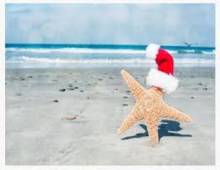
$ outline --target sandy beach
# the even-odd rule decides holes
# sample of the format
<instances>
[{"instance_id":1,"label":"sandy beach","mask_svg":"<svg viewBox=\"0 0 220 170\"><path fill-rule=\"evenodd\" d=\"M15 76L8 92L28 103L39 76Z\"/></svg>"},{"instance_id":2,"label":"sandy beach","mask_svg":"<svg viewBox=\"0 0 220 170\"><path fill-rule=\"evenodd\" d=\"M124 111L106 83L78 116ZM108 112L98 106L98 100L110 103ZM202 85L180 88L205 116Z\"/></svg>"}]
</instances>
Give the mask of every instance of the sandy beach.
<instances>
[{"instance_id":1,"label":"sandy beach","mask_svg":"<svg viewBox=\"0 0 220 170\"><path fill-rule=\"evenodd\" d=\"M6 69L6 164L9 165L213 165L215 161L215 83L214 67L176 68L176 75L180 80L180 85L176 92L165 96L165 100L170 104L182 110L193 118L193 123L180 123L170 120L162 120L159 127L160 143L153 147L150 145L147 131L144 122L140 122L120 136L115 133L122 121L130 111L135 101L121 77L119 67L108 67L102 68L96 67L92 68L52 69L54 68L41 69ZM145 77L149 69L140 67L134 68L127 67L126 69L144 85Z\"/></svg>"}]
</instances>

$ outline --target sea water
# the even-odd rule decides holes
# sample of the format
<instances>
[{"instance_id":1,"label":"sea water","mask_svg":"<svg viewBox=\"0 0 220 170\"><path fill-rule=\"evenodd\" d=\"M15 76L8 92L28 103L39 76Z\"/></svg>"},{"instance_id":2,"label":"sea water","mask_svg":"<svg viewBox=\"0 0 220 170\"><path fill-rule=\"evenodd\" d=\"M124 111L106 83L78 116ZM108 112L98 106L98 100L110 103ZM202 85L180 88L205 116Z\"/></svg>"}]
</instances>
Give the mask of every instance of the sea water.
<instances>
[{"instance_id":1,"label":"sea water","mask_svg":"<svg viewBox=\"0 0 220 170\"><path fill-rule=\"evenodd\" d=\"M146 45L104 45L98 44L94 45L82 44L6 44L6 67L20 67L24 68L35 67L61 67L90 66L139 66L143 65L151 67L155 65L155 63L153 59L146 58L145 53ZM160 46L167 50L174 56L175 66L190 67L198 66L205 67L213 67L215 64L215 47L185 46L179 46Z\"/></svg>"}]
</instances>

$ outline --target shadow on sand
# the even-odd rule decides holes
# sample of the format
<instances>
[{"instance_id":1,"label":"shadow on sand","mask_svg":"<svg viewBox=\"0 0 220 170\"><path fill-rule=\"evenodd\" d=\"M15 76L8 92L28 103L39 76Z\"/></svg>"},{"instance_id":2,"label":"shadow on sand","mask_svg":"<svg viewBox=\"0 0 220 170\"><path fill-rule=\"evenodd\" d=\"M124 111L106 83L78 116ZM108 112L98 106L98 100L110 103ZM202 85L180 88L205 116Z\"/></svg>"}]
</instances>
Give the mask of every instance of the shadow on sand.
<instances>
[{"instance_id":1,"label":"shadow on sand","mask_svg":"<svg viewBox=\"0 0 220 170\"><path fill-rule=\"evenodd\" d=\"M159 138L160 139L165 136L169 136L186 137L192 137L192 135L188 134L182 134L171 132L168 131L173 131L177 132L183 129L180 127L180 123L176 121L168 120L162 120L161 123L158 128ZM139 124L140 127L146 131L143 133L137 133L136 135L130 136L128 136L121 139L123 140L128 140L128 139L144 137L149 136L148 133L146 125L142 124Z\"/></svg>"}]
</instances>

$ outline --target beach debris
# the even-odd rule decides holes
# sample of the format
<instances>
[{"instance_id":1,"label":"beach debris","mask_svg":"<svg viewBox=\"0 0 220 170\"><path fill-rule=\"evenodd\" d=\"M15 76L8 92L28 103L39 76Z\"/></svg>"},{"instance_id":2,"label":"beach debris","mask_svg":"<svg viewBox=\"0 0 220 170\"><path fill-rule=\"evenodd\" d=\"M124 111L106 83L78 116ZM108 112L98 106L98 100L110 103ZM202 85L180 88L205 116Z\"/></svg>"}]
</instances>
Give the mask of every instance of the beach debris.
<instances>
[{"instance_id":1,"label":"beach debris","mask_svg":"<svg viewBox=\"0 0 220 170\"><path fill-rule=\"evenodd\" d=\"M200 83L197 84L200 86L204 85L200 82Z\"/></svg>"},{"instance_id":2,"label":"beach debris","mask_svg":"<svg viewBox=\"0 0 220 170\"><path fill-rule=\"evenodd\" d=\"M16 96L21 96L23 94L19 93L16 93Z\"/></svg>"},{"instance_id":3,"label":"beach debris","mask_svg":"<svg viewBox=\"0 0 220 170\"><path fill-rule=\"evenodd\" d=\"M27 76L27 78L33 78L33 76Z\"/></svg>"},{"instance_id":4,"label":"beach debris","mask_svg":"<svg viewBox=\"0 0 220 170\"><path fill-rule=\"evenodd\" d=\"M65 116L61 119L66 120L73 120L77 119L77 116L75 115L70 116L69 114L69 116Z\"/></svg>"},{"instance_id":5,"label":"beach debris","mask_svg":"<svg viewBox=\"0 0 220 170\"><path fill-rule=\"evenodd\" d=\"M196 97L192 96L189 98L193 99Z\"/></svg>"},{"instance_id":6,"label":"beach debris","mask_svg":"<svg viewBox=\"0 0 220 170\"><path fill-rule=\"evenodd\" d=\"M69 82L68 87L72 87L74 86L70 83Z\"/></svg>"},{"instance_id":7,"label":"beach debris","mask_svg":"<svg viewBox=\"0 0 220 170\"><path fill-rule=\"evenodd\" d=\"M84 90L80 90L81 93L85 91Z\"/></svg>"},{"instance_id":8,"label":"beach debris","mask_svg":"<svg viewBox=\"0 0 220 170\"><path fill-rule=\"evenodd\" d=\"M26 79L24 77L20 77L20 80L23 81Z\"/></svg>"},{"instance_id":9,"label":"beach debris","mask_svg":"<svg viewBox=\"0 0 220 170\"><path fill-rule=\"evenodd\" d=\"M77 85L76 87L75 85L74 89L78 89Z\"/></svg>"},{"instance_id":10,"label":"beach debris","mask_svg":"<svg viewBox=\"0 0 220 170\"><path fill-rule=\"evenodd\" d=\"M67 90L63 88L64 89L59 89L60 92L65 92Z\"/></svg>"},{"instance_id":11,"label":"beach debris","mask_svg":"<svg viewBox=\"0 0 220 170\"><path fill-rule=\"evenodd\" d=\"M100 78L97 80L101 81L104 79Z\"/></svg>"},{"instance_id":12,"label":"beach debris","mask_svg":"<svg viewBox=\"0 0 220 170\"><path fill-rule=\"evenodd\" d=\"M129 90L127 90L126 93L129 94L132 92Z\"/></svg>"},{"instance_id":13,"label":"beach debris","mask_svg":"<svg viewBox=\"0 0 220 170\"><path fill-rule=\"evenodd\" d=\"M173 107L166 104L162 97L164 94L164 92L158 88L154 86L148 89L146 89L127 72L124 70L121 71L122 76L127 84L133 95L136 101L136 102L132 110L127 117L126 117L117 131L118 135L126 131L127 130L137 122L143 119L146 123L151 142L153 145L158 143L159 141L158 129L157 125L158 125L160 119L164 118L169 119L167 118L173 119L179 121L187 122L191 122L192 118L179 110Z\"/></svg>"},{"instance_id":14,"label":"beach debris","mask_svg":"<svg viewBox=\"0 0 220 170\"><path fill-rule=\"evenodd\" d=\"M123 106L128 106L128 104L123 104Z\"/></svg>"},{"instance_id":15,"label":"beach debris","mask_svg":"<svg viewBox=\"0 0 220 170\"><path fill-rule=\"evenodd\" d=\"M209 89L206 87L204 88L202 89L206 91Z\"/></svg>"},{"instance_id":16,"label":"beach debris","mask_svg":"<svg viewBox=\"0 0 220 170\"><path fill-rule=\"evenodd\" d=\"M58 103L60 101L56 99L54 100L53 101L53 102Z\"/></svg>"},{"instance_id":17,"label":"beach debris","mask_svg":"<svg viewBox=\"0 0 220 170\"><path fill-rule=\"evenodd\" d=\"M127 96L123 96L124 99L127 99L129 97Z\"/></svg>"},{"instance_id":18,"label":"beach debris","mask_svg":"<svg viewBox=\"0 0 220 170\"><path fill-rule=\"evenodd\" d=\"M66 90L71 90L71 91L76 89L74 88L69 88Z\"/></svg>"}]
</instances>

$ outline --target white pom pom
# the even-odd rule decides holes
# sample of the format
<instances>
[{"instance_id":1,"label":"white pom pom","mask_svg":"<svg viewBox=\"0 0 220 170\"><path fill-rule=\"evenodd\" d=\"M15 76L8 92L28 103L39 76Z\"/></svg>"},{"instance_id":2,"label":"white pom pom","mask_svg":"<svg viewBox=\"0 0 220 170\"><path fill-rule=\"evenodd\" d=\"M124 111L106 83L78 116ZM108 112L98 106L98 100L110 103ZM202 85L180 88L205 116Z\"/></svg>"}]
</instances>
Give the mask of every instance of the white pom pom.
<instances>
[{"instance_id":1,"label":"white pom pom","mask_svg":"<svg viewBox=\"0 0 220 170\"><path fill-rule=\"evenodd\" d=\"M146 56L147 58L151 58L156 59L156 57L160 48L160 46L156 44L149 44L146 48Z\"/></svg>"}]
</instances>

